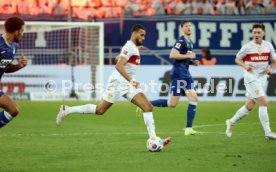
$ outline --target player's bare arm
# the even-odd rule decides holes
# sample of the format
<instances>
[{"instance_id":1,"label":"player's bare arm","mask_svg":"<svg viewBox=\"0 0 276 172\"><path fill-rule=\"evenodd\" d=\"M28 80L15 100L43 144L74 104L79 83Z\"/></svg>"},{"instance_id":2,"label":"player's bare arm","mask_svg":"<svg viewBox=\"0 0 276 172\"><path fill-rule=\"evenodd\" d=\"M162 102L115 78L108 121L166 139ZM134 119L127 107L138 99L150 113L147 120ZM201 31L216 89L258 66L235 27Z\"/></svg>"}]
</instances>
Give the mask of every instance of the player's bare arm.
<instances>
[{"instance_id":1,"label":"player's bare arm","mask_svg":"<svg viewBox=\"0 0 276 172\"><path fill-rule=\"evenodd\" d=\"M172 59L181 60L186 59L190 59L188 58L192 59L195 59L196 55L194 52L185 54L180 54L178 50L177 52L177 50L173 48L170 53L170 56L168 56Z\"/></svg>"},{"instance_id":2,"label":"player's bare arm","mask_svg":"<svg viewBox=\"0 0 276 172\"><path fill-rule=\"evenodd\" d=\"M132 80L132 79L127 73L125 69L125 64L127 63L127 59L121 56L118 56L116 57L117 61L116 65L115 67L120 74L128 81L136 88L138 88L140 84L138 84L140 83Z\"/></svg>"},{"instance_id":3,"label":"player's bare arm","mask_svg":"<svg viewBox=\"0 0 276 172\"><path fill-rule=\"evenodd\" d=\"M252 71L252 66L247 64L245 64L241 58L236 58L235 60L236 64L240 65L241 66L247 71L249 72Z\"/></svg>"},{"instance_id":4,"label":"player's bare arm","mask_svg":"<svg viewBox=\"0 0 276 172\"><path fill-rule=\"evenodd\" d=\"M276 68L276 59L272 59L272 61L271 65L266 68L265 73L269 75L272 75L273 70Z\"/></svg>"},{"instance_id":5,"label":"player's bare arm","mask_svg":"<svg viewBox=\"0 0 276 172\"><path fill-rule=\"evenodd\" d=\"M24 68L27 64L27 57L22 54L19 59L19 60L18 64L11 64L5 69L5 73L12 73L17 71L21 69L22 68Z\"/></svg>"}]
</instances>

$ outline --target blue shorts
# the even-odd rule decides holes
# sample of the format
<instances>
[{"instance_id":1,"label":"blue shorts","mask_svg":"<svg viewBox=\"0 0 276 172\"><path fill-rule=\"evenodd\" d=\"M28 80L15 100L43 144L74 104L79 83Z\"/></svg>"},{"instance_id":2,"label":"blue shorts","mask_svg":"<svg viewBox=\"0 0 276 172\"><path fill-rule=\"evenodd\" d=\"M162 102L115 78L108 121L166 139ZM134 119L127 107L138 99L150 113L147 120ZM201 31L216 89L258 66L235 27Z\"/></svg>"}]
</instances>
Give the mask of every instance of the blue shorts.
<instances>
[{"instance_id":1,"label":"blue shorts","mask_svg":"<svg viewBox=\"0 0 276 172\"><path fill-rule=\"evenodd\" d=\"M0 97L5 94L4 92L0 91Z\"/></svg>"},{"instance_id":2,"label":"blue shorts","mask_svg":"<svg viewBox=\"0 0 276 172\"><path fill-rule=\"evenodd\" d=\"M182 79L175 79L171 80L170 91L170 95L175 96L182 96L180 95L184 96L185 94L185 90L195 89L194 88L194 82L192 78L184 78Z\"/></svg>"}]
</instances>

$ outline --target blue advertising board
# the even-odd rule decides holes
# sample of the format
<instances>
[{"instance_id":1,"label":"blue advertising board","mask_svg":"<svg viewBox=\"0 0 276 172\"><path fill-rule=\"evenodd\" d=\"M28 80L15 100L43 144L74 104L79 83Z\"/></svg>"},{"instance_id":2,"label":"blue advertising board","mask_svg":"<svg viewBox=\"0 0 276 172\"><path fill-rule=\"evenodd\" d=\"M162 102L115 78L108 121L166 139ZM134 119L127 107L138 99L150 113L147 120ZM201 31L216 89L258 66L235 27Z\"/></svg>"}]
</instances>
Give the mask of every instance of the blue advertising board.
<instances>
[{"instance_id":1,"label":"blue advertising board","mask_svg":"<svg viewBox=\"0 0 276 172\"><path fill-rule=\"evenodd\" d=\"M123 20L111 20L109 19L105 20L105 46L122 46L130 37L130 33L131 27L135 24L141 24L145 26L147 33L144 45L156 53L157 53L166 59L171 48L174 44L176 39L182 35L182 32L180 26L181 21L186 20L190 20L193 24L194 32L191 38L194 43L194 49L198 56L200 56L200 48L210 48L212 55L216 56L219 64L234 64L235 55L242 45L250 41L252 37L251 30L253 23L264 23L266 30L266 40L271 42L275 48L276 42L276 15L241 16L210 16L186 15L184 16L165 16L126 18Z\"/></svg>"}]
</instances>

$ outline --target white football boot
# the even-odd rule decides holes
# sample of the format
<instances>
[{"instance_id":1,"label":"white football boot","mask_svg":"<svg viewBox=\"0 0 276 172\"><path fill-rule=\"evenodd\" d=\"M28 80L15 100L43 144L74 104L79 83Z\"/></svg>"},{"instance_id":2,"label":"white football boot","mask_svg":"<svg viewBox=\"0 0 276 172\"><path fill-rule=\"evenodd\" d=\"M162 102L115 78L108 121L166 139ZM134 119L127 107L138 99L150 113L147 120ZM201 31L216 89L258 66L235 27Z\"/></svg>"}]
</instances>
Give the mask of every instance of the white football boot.
<instances>
[{"instance_id":1,"label":"white football boot","mask_svg":"<svg viewBox=\"0 0 276 172\"><path fill-rule=\"evenodd\" d=\"M276 133L272 132L269 132L265 134L265 138L268 140L276 140Z\"/></svg>"},{"instance_id":2,"label":"white football boot","mask_svg":"<svg viewBox=\"0 0 276 172\"><path fill-rule=\"evenodd\" d=\"M61 105L60 110L56 117L56 124L59 125L60 125L60 124L62 121L69 113L67 109L67 106L63 105Z\"/></svg>"},{"instance_id":3,"label":"white football boot","mask_svg":"<svg viewBox=\"0 0 276 172\"><path fill-rule=\"evenodd\" d=\"M230 121L229 119L227 120L226 121L226 132L225 132L227 137L231 137L232 133L232 126L233 126Z\"/></svg>"}]
</instances>

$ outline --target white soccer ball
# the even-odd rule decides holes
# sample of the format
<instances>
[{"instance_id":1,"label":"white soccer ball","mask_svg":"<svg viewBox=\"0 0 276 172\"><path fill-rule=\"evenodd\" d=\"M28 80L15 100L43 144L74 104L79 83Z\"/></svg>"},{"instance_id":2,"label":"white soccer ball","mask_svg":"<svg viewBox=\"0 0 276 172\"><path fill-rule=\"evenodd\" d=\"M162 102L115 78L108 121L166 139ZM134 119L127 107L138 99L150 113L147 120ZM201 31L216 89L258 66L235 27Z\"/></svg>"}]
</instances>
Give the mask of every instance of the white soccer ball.
<instances>
[{"instance_id":1,"label":"white soccer ball","mask_svg":"<svg viewBox=\"0 0 276 172\"><path fill-rule=\"evenodd\" d=\"M163 149L164 145L163 140L159 137L155 136L157 137L152 137L148 139L146 143L147 149L151 152L159 152Z\"/></svg>"}]
</instances>

